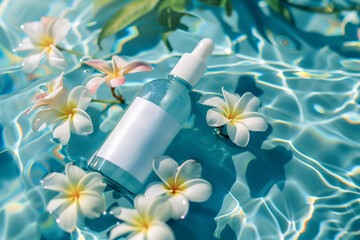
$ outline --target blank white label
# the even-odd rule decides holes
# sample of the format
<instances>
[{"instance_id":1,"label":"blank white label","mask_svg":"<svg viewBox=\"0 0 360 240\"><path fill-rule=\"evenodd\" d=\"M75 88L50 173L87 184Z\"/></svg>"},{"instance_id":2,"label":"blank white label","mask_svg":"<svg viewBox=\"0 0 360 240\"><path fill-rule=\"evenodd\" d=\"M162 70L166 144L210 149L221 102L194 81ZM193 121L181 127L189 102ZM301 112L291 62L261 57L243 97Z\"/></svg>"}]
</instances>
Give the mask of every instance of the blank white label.
<instances>
[{"instance_id":1,"label":"blank white label","mask_svg":"<svg viewBox=\"0 0 360 240\"><path fill-rule=\"evenodd\" d=\"M162 108L151 102L140 97L136 97L111 133L106 140L96 155L111 162L125 170L131 174L142 183L145 181L152 169L152 164L153 158L163 153L181 128L180 124Z\"/></svg>"}]
</instances>

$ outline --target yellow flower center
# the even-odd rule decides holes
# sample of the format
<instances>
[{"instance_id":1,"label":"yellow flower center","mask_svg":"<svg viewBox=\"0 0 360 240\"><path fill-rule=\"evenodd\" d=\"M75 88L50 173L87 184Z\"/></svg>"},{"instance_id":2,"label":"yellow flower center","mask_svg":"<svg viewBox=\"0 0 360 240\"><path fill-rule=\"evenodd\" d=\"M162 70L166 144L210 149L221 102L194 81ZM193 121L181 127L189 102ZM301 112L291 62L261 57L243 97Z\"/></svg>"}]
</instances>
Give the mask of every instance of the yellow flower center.
<instances>
[{"instance_id":1,"label":"yellow flower center","mask_svg":"<svg viewBox=\"0 0 360 240\"><path fill-rule=\"evenodd\" d=\"M54 44L54 40L53 37L52 37L48 35L43 35L40 39L39 44L40 42L40 45L44 47L48 47L53 44Z\"/></svg>"},{"instance_id":2,"label":"yellow flower center","mask_svg":"<svg viewBox=\"0 0 360 240\"><path fill-rule=\"evenodd\" d=\"M170 190L170 192L168 192L172 195L175 195L179 193L184 191L185 190L185 186L181 186L185 181L185 179L179 177L176 182L174 178L169 178L167 181L167 182L169 185L170 186L165 185L163 186L166 190Z\"/></svg>"}]
</instances>

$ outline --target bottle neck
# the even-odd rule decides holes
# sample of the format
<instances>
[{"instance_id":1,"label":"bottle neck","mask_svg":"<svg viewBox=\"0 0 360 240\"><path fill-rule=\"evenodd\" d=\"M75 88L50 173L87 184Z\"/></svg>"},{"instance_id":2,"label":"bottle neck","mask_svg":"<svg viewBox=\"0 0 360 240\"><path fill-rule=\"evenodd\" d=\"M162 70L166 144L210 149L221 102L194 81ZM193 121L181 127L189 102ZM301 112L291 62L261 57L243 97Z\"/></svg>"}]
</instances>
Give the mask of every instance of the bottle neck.
<instances>
[{"instance_id":1,"label":"bottle neck","mask_svg":"<svg viewBox=\"0 0 360 240\"><path fill-rule=\"evenodd\" d=\"M177 76L170 74L168 76L169 81L170 80L175 81L179 83L180 83L186 87L186 89L190 91L192 88L192 87L188 82L181 78Z\"/></svg>"}]
</instances>

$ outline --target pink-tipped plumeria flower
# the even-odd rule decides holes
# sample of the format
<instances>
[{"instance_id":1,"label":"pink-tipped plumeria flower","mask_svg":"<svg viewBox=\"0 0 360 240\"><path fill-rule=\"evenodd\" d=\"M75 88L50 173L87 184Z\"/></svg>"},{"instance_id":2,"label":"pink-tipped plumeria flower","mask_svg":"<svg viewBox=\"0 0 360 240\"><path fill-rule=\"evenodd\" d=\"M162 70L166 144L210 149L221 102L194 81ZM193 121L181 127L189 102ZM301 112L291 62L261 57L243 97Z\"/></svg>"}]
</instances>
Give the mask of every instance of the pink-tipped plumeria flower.
<instances>
[{"instance_id":1,"label":"pink-tipped plumeria flower","mask_svg":"<svg viewBox=\"0 0 360 240\"><path fill-rule=\"evenodd\" d=\"M71 24L69 20L62 18L55 18L51 17L43 16L40 21L24 23L22 27L24 31L29 37L24 39L19 46L14 50L21 51L34 50L24 58L22 64L24 71L28 73L34 71L44 57L46 57L47 61L51 66L62 70L66 68L66 63L63 55L56 46L59 42L65 38L70 28Z\"/></svg>"},{"instance_id":2,"label":"pink-tipped plumeria flower","mask_svg":"<svg viewBox=\"0 0 360 240\"><path fill-rule=\"evenodd\" d=\"M166 195L173 211L172 216L173 219L183 219L187 214L189 207L189 201L196 202L202 202L207 200L211 195L212 191L212 187L209 182L201 178L202 166L194 160L189 159L180 166L178 166L178 163L168 156L160 156L154 159L153 166L155 172L164 183L156 183L150 186L146 191L145 195L153 199L162 195Z\"/></svg>"},{"instance_id":3,"label":"pink-tipped plumeria flower","mask_svg":"<svg viewBox=\"0 0 360 240\"><path fill-rule=\"evenodd\" d=\"M34 105L25 113L27 114L36 109L40 107L48 106L52 99L57 96L57 95L62 93L65 89L63 86L63 77L64 73L61 73L60 76L48 83L43 86L43 88L33 96Z\"/></svg>"},{"instance_id":4,"label":"pink-tipped plumeria flower","mask_svg":"<svg viewBox=\"0 0 360 240\"><path fill-rule=\"evenodd\" d=\"M80 168L70 163L65 166L65 175L60 173L49 173L42 181L43 187L48 190L59 192L59 194L50 201L47 206L48 211L56 216L59 226L65 231L70 232L74 230L79 220L82 221L82 216L90 218L97 218L105 210L106 206L103 192L106 186L106 185L102 180L102 176L98 173L93 172L87 173Z\"/></svg>"},{"instance_id":5,"label":"pink-tipped plumeria flower","mask_svg":"<svg viewBox=\"0 0 360 240\"><path fill-rule=\"evenodd\" d=\"M110 233L110 240L126 235L126 239L131 240L175 240L174 234L170 227L165 222L171 218L172 209L166 198L162 197L151 199L139 194L134 201L135 209L119 207L114 208L112 211L115 217L123 221L122 223L112 229Z\"/></svg>"},{"instance_id":6,"label":"pink-tipped plumeria flower","mask_svg":"<svg viewBox=\"0 0 360 240\"><path fill-rule=\"evenodd\" d=\"M52 124L56 124L53 131L53 137L59 140L63 145L67 145L70 138L70 131L78 135L87 135L93 132L93 127L91 118L85 111L91 101L92 96L89 90L82 86L77 86L69 93L65 91L51 99L48 103L49 108L44 109L37 112L32 122L32 129L35 131L39 131Z\"/></svg>"},{"instance_id":7,"label":"pink-tipped plumeria flower","mask_svg":"<svg viewBox=\"0 0 360 240\"><path fill-rule=\"evenodd\" d=\"M140 61L134 61L129 63L117 55L112 55L112 62L101 60L90 60L84 61L84 63L96 69L105 74L100 76L95 77L89 80L86 86L91 92L93 95L101 84L106 82L108 87L114 88L119 86L125 83L124 75L131 73L146 71L152 71L153 69L151 66L144 62Z\"/></svg>"},{"instance_id":8,"label":"pink-tipped plumeria flower","mask_svg":"<svg viewBox=\"0 0 360 240\"><path fill-rule=\"evenodd\" d=\"M228 92L222 88L223 95L224 99L218 96L210 95L205 95L200 98L199 103L213 108L209 109L207 113L206 119L209 126L218 127L226 125L228 134L231 140L237 145L243 147L247 146L250 138L249 131L265 131L268 126L267 122L263 114L257 112L260 105L259 99L249 92L246 93L240 97L238 94Z\"/></svg>"}]
</instances>

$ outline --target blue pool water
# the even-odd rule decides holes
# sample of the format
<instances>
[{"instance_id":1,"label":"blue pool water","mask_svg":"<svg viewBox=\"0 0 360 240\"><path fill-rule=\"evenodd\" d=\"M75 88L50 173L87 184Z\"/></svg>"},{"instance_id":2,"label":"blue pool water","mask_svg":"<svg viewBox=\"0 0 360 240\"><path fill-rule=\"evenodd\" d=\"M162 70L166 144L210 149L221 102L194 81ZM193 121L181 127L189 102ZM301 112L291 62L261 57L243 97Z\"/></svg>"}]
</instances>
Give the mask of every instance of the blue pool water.
<instances>
[{"instance_id":1,"label":"blue pool water","mask_svg":"<svg viewBox=\"0 0 360 240\"><path fill-rule=\"evenodd\" d=\"M192 157L203 165L203 177L213 185L213 194L207 202L190 204L189 214L184 220L168 222L178 239L267 239L360 239L360 72L360 14L355 11L341 11L337 14L320 14L293 7L289 8L295 23L291 24L268 7L265 1L246 0L233 0L232 16L227 16L224 9L195 1L188 2L187 9L193 16L184 16L181 21L189 30L175 30L168 38L174 50L170 53L161 39L161 28L151 15L103 41L103 52L96 45L99 29L114 12L111 7L94 14L92 2L85 0L64 1L20 0L3 0L0 4L0 215L0 239L106 239L108 231L119 221L109 213L110 208L98 219L86 219L85 224L70 234L64 232L58 227L55 219L45 210L47 202L55 195L41 188L40 181L50 172L61 172L68 161L85 168L87 161L100 146L126 106L92 103L87 111L93 120L94 132L88 136L79 136L72 134L68 146L64 147L51 140L51 127L37 133L31 130L31 121L34 113L24 114L30 103L31 98L41 85L56 77L60 72L44 64L31 74L25 74L20 67L22 53L12 52L25 36L20 26L26 22L39 20L41 16L65 17L72 22L72 28L62 46L98 58L108 58L115 53L129 60L144 60L154 65L154 71L126 75L127 83L119 88L128 104L143 84L155 78L165 78L182 53L191 51L198 41L205 37L211 38L216 45L214 53L208 61L208 71L191 94L193 105L191 117L168 148L166 154L181 162ZM266 116L269 126L266 132L252 132L249 145L244 148L237 147L230 140L218 138L207 124L205 119L207 108L197 103L200 96L207 93L220 93L222 86L239 94L251 92L259 98L262 105L259 111ZM64 52L68 65L65 74L64 85L68 88L83 84L93 74L93 69L80 64L80 57ZM356 1L309 1L291 1L308 6L324 6L330 2L341 6L354 6ZM109 204L126 204L126 198L107 187L106 192ZM96 99L111 99L110 90L103 85L96 93Z\"/></svg>"}]
</instances>

